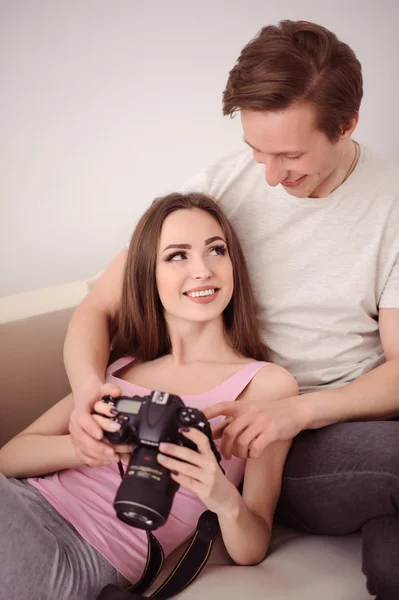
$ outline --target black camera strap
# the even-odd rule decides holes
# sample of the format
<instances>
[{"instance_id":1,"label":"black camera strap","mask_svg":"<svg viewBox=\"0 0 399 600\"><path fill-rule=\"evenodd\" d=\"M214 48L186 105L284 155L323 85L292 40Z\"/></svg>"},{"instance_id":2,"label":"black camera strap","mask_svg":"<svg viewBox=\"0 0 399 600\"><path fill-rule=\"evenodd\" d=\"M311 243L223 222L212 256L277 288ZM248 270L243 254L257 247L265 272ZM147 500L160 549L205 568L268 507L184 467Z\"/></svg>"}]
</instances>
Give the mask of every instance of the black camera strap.
<instances>
[{"instance_id":1,"label":"black camera strap","mask_svg":"<svg viewBox=\"0 0 399 600\"><path fill-rule=\"evenodd\" d=\"M195 531L181 557L166 579L149 597L161 600L166 600L181 591L195 579L204 567L210 555L213 543L219 531L219 522L216 514L207 509L200 517ZM148 531L148 551L147 562L141 578L135 585L124 591L111 584L105 586L96 600L140 600L147 597L142 595L156 579L164 563L164 554L161 546L152 533Z\"/></svg>"}]
</instances>

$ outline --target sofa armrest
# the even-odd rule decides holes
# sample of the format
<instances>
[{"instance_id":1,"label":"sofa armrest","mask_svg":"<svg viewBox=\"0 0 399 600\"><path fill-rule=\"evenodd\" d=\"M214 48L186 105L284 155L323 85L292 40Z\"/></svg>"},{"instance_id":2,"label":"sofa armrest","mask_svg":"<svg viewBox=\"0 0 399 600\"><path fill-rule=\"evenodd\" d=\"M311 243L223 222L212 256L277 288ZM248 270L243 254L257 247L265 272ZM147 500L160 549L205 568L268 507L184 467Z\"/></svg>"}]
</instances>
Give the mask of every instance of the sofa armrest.
<instances>
[{"instance_id":1,"label":"sofa armrest","mask_svg":"<svg viewBox=\"0 0 399 600\"><path fill-rule=\"evenodd\" d=\"M74 310L87 294L87 282L75 282L11 296L0 298L0 374L1 388L0 411L0 447L28 425L54 403L69 393L69 386L63 365L63 343L69 321Z\"/></svg>"}]
</instances>

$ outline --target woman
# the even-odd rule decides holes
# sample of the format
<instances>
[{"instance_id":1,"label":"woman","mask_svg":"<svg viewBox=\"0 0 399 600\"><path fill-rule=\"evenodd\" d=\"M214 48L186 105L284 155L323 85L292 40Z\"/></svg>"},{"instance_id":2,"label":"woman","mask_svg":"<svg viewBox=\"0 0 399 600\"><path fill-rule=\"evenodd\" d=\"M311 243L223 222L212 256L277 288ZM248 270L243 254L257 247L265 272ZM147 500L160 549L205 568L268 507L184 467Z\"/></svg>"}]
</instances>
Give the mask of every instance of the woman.
<instances>
[{"instance_id":1,"label":"woman","mask_svg":"<svg viewBox=\"0 0 399 600\"><path fill-rule=\"evenodd\" d=\"M297 393L296 381L282 368L267 362L267 351L260 339L249 279L240 245L226 217L209 197L199 194L172 194L154 202L141 219L132 237L124 279L122 303L114 343L114 361L107 369L104 393L145 396L154 388L179 395L187 405L203 410L215 403L225 400L251 401L261 398L277 400ZM1 584L8 600L25 598L92 599L108 583L133 583L139 579L147 559L147 540L145 532L131 527L116 518L112 503L121 479L116 462L121 456L124 461L133 448L126 446L110 447L110 454L102 466L91 468L78 459L68 432L69 417L73 409L73 399L67 396L0 450L0 490ZM274 512L280 490L282 469L290 445L287 441L271 444L258 459L222 459L222 472L204 434L193 428L181 432L197 445L198 452L172 444L160 444L158 459L179 485L168 521L154 533L167 555L187 538L195 528L200 514L207 508L217 514L226 549L235 563L245 565L257 564L265 558L270 540ZM108 404L99 401L95 406L95 419L104 431L115 431L119 426L111 420L115 410ZM236 489L244 476L242 497Z\"/></svg>"}]
</instances>

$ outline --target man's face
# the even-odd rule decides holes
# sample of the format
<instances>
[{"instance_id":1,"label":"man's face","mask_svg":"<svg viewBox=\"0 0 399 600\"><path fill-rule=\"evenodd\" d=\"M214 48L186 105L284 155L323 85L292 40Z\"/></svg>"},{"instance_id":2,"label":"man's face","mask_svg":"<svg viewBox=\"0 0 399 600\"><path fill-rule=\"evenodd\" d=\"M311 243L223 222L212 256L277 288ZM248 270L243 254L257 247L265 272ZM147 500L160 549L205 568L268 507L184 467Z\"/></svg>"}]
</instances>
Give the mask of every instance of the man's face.
<instances>
[{"instance_id":1,"label":"man's face","mask_svg":"<svg viewBox=\"0 0 399 600\"><path fill-rule=\"evenodd\" d=\"M315 128L315 116L313 107L307 104L293 106L280 111L265 111L241 110L241 117L244 134L244 140L252 149L255 162L265 165L265 179L270 186L281 184L288 193L299 198L314 197L324 197L332 191L330 183L334 178L335 171L342 158L342 145L339 140L336 144L332 144L325 134Z\"/></svg>"}]
</instances>

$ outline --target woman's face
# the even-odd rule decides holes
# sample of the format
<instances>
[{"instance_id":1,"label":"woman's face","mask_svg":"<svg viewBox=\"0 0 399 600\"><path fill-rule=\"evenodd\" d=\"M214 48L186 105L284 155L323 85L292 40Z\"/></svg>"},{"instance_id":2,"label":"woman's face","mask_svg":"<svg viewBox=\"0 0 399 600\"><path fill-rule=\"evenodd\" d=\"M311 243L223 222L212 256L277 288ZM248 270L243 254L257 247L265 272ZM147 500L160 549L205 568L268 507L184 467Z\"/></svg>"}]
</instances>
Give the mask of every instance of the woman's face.
<instances>
[{"instance_id":1,"label":"woman's face","mask_svg":"<svg viewBox=\"0 0 399 600\"><path fill-rule=\"evenodd\" d=\"M165 220L162 227L158 249L156 272L156 279L159 296L165 311L165 317L168 321L172 318L193 322L203 322L212 320L220 316L230 301L233 291L233 268L227 248L224 232L216 220L208 212L195 208L178 210L169 215Z\"/></svg>"}]
</instances>

